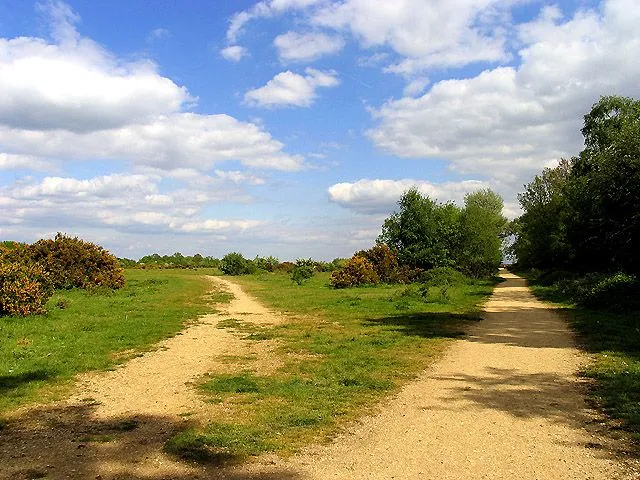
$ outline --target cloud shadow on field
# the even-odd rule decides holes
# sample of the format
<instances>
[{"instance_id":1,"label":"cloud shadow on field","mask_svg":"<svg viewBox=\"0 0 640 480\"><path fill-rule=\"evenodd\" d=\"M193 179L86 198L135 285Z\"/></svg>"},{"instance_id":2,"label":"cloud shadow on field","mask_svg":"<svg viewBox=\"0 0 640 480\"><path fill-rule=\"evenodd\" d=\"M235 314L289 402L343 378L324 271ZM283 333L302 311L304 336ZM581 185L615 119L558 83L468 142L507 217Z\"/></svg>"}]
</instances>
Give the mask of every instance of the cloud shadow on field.
<instances>
[{"instance_id":1,"label":"cloud shadow on field","mask_svg":"<svg viewBox=\"0 0 640 480\"><path fill-rule=\"evenodd\" d=\"M170 479L175 480L215 479L236 480L296 480L300 478L295 472L269 467L268 471L255 473L245 473L230 466L222 466L214 463L194 464L176 461L175 466L165 457L157 458L165 441L191 425L191 421L174 417L153 415L136 415L105 419L95 418L96 404L89 400L81 404L42 406L26 410L2 421L0 432L0 480L29 480L33 478L57 479L150 480ZM167 469L157 468L170 463ZM140 468L143 463L152 468Z\"/></svg>"}]
</instances>

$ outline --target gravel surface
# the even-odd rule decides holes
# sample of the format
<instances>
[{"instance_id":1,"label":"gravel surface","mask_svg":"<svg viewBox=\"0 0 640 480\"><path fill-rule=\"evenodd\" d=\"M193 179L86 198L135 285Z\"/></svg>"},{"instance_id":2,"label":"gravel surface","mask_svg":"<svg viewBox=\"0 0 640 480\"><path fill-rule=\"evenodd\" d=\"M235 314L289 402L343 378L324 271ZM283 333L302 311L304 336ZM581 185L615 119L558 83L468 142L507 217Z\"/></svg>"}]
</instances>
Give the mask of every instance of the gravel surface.
<instances>
[{"instance_id":1,"label":"gravel surface","mask_svg":"<svg viewBox=\"0 0 640 480\"><path fill-rule=\"evenodd\" d=\"M262 342L244 342L228 331L217 328L218 321L232 317L261 324L275 324L284 319L266 309L230 281L214 278L236 297L222 313L208 316L179 335L162 343L158 349L130 361L113 371L82 376L75 395L67 402L20 410L0 432L0 478L13 480L37 478L58 479L134 480L187 479L269 480L326 479L578 479L607 480L640 478L633 470L634 462L626 456L624 438L613 438L610 427L585 403L584 388L575 374L586 359L574 346L572 337L561 317L533 298L522 280L510 274L503 274L507 281L499 285L486 307L485 319L475 327L467 338L456 342L443 359L379 408L379 414L365 418L325 446L315 446L287 460L271 455L228 471L176 462L161 451L163 442L187 423L205 419L207 408L190 383L207 372L225 370L220 356L246 354Z\"/></svg>"}]
</instances>

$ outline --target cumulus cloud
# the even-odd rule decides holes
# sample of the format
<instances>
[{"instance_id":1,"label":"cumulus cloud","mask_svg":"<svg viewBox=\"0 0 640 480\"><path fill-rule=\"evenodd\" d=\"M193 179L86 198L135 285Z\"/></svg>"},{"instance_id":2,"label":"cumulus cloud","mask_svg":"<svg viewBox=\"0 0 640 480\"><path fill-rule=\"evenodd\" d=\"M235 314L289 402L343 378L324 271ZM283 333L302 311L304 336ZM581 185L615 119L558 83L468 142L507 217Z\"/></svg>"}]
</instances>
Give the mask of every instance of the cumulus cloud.
<instances>
[{"instance_id":1,"label":"cumulus cloud","mask_svg":"<svg viewBox=\"0 0 640 480\"><path fill-rule=\"evenodd\" d=\"M519 33L523 46L519 53L523 63L516 67L500 67L485 71L474 78L438 81L427 93L418 98L405 98L389 101L373 112L377 125L367 133L378 147L395 155L408 158L433 158L450 160L452 169L464 173L482 174L499 181L519 186L544 167L551 165L561 157L574 154L581 149L581 118L601 95L616 94L637 97L640 93L637 79L640 75L640 64L627 61L640 55L640 39L633 33L640 19L640 5L630 0L611 0L604 3L602 11L590 10L577 12L572 18L562 21L557 9L545 9L535 21L519 26Z\"/></svg>"},{"instance_id":2,"label":"cumulus cloud","mask_svg":"<svg viewBox=\"0 0 640 480\"><path fill-rule=\"evenodd\" d=\"M316 92L317 88L335 87L340 83L335 71L323 71L307 68L304 76L290 71L280 72L264 86L256 89L250 90L245 93L245 101L251 105L265 107L285 106L308 107L312 105L317 96Z\"/></svg>"},{"instance_id":3,"label":"cumulus cloud","mask_svg":"<svg viewBox=\"0 0 640 480\"><path fill-rule=\"evenodd\" d=\"M328 35L324 33L317 32L309 33L300 33L291 31L280 35L275 38L274 43L277 49L280 60L284 62L306 62L314 60L326 55L334 54L338 52L344 47L345 43L341 37Z\"/></svg>"},{"instance_id":4,"label":"cumulus cloud","mask_svg":"<svg viewBox=\"0 0 640 480\"><path fill-rule=\"evenodd\" d=\"M236 43L246 24L253 20L261 18L268 18L283 13L288 10L297 9L304 9L323 2L323 0L265 0L257 3L250 9L236 13L230 20L226 36L229 43L232 44Z\"/></svg>"},{"instance_id":5,"label":"cumulus cloud","mask_svg":"<svg viewBox=\"0 0 640 480\"><path fill-rule=\"evenodd\" d=\"M30 155L24 155L8 154L0 152L0 170L23 170L46 171L51 171L57 169L57 166L52 162L43 160L37 157Z\"/></svg>"},{"instance_id":6,"label":"cumulus cloud","mask_svg":"<svg viewBox=\"0 0 640 480\"><path fill-rule=\"evenodd\" d=\"M46 177L40 180L28 178L0 188L0 226L19 226L24 229L37 228L73 229L77 226L99 228L109 227L124 232L136 231L143 227L146 233L165 233L178 232L195 234L214 231L236 233L259 226L264 222L249 219L207 218L204 214L204 206L223 201L246 201L246 196L237 188L239 183L251 183L251 179L243 179L231 172L221 172L214 176L199 175L200 182L183 182L172 189L163 192L161 185L165 173L112 174L84 179L56 176ZM187 174L182 179L190 178Z\"/></svg>"},{"instance_id":7,"label":"cumulus cloud","mask_svg":"<svg viewBox=\"0 0 640 480\"><path fill-rule=\"evenodd\" d=\"M304 165L301 156L285 154L283 145L257 125L239 121L227 115L208 115L185 112L193 100L186 88L159 74L155 65L150 61L126 62L76 32L75 24L80 18L65 3L51 2L43 7L51 19L53 44L42 38L24 37L10 39L0 38L0 148L3 168L16 167L39 169L54 159L115 160L168 169L178 165L204 170L210 169L222 161L235 160L248 167L298 171Z\"/></svg>"},{"instance_id":8,"label":"cumulus cloud","mask_svg":"<svg viewBox=\"0 0 640 480\"><path fill-rule=\"evenodd\" d=\"M54 133L11 128L0 125L0 144L15 153L24 154L28 153L42 157L76 159L114 159L125 160L133 164L153 166L167 169L179 166L207 170L224 161L236 160L248 167L284 170L300 170L303 166L303 159L299 156L284 154L283 144L256 125L239 121L227 115L202 115L190 113L178 113L159 117L150 122L85 133L63 130L59 130Z\"/></svg>"},{"instance_id":9,"label":"cumulus cloud","mask_svg":"<svg viewBox=\"0 0 640 480\"><path fill-rule=\"evenodd\" d=\"M244 47L237 45L232 45L225 48L221 49L220 54L227 60L235 62L239 62L243 58L249 55L248 50Z\"/></svg>"},{"instance_id":10,"label":"cumulus cloud","mask_svg":"<svg viewBox=\"0 0 640 480\"><path fill-rule=\"evenodd\" d=\"M422 193L435 200L442 202L453 201L461 204L466 194L473 191L489 187L486 183L481 181L471 180L456 182L434 183L422 180L404 179L399 180L379 179L362 179L355 182L348 182L335 184L328 189L329 200L359 213L368 214L390 214L395 208L397 202L404 192L415 187Z\"/></svg>"}]
</instances>

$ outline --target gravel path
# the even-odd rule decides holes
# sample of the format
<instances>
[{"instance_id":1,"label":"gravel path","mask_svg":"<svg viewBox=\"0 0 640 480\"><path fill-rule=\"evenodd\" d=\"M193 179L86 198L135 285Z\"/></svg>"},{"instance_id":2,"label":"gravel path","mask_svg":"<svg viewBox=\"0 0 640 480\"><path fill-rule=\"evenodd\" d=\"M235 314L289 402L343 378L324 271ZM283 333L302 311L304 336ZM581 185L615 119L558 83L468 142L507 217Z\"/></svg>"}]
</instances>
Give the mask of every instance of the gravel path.
<instances>
[{"instance_id":1,"label":"gravel path","mask_svg":"<svg viewBox=\"0 0 640 480\"><path fill-rule=\"evenodd\" d=\"M559 316L531 296L522 279L506 273L507 281L500 285L487 305L485 319L475 327L466 340L457 341L441 361L380 408L378 415L367 417L325 446L317 446L287 460L267 455L250 464L224 471L211 467L197 467L172 460L160 450L164 441L187 422L205 419L207 408L190 383L206 372L225 369L220 356L246 354L249 343L216 326L220 320L232 317L264 325L283 321L226 279L212 279L236 297L223 312L208 316L152 351L110 372L88 375L80 380L77 393L68 402L21 411L0 433L0 479L46 479L145 480L226 479L230 480L377 479L581 479L604 480L640 478L613 456L622 443L610 439L605 426L584 402L583 389L575 374L585 359L573 346L572 336Z\"/></svg>"},{"instance_id":2,"label":"gravel path","mask_svg":"<svg viewBox=\"0 0 640 480\"><path fill-rule=\"evenodd\" d=\"M486 307L485 317L464 340L458 341L438 364L407 386L376 415L363 420L328 446L314 448L286 462L270 458L271 464L255 464L247 471L265 474L264 478L337 479L514 479L549 480L580 479L605 480L639 478L611 454L619 446L605 435L606 430L596 414L588 408L576 373L586 358L574 347L572 335L559 315L533 297L523 280L509 273L503 273L507 281L498 286Z\"/></svg>"}]
</instances>

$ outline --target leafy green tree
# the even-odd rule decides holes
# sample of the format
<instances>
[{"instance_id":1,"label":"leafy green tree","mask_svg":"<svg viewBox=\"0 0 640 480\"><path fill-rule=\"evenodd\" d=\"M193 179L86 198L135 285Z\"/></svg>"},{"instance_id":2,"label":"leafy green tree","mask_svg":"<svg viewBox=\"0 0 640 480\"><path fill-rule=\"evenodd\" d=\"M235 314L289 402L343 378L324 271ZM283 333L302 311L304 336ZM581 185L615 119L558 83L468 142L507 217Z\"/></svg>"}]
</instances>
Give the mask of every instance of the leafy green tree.
<instances>
[{"instance_id":1,"label":"leafy green tree","mask_svg":"<svg viewBox=\"0 0 640 480\"><path fill-rule=\"evenodd\" d=\"M220 268L224 274L233 276L251 273L254 267L251 261L245 258L241 253L236 252L232 252L225 255L220 262Z\"/></svg>"},{"instance_id":2,"label":"leafy green tree","mask_svg":"<svg viewBox=\"0 0 640 480\"><path fill-rule=\"evenodd\" d=\"M453 253L458 240L459 221L460 209L451 203L439 204L419 192L416 188L412 188L403 194L398 203L399 209L384 221L381 234L378 239L378 243L382 243L387 245L398 252L398 259L401 264L416 268L428 269L440 266L451 266L453 262Z\"/></svg>"},{"instance_id":3,"label":"leafy green tree","mask_svg":"<svg viewBox=\"0 0 640 480\"><path fill-rule=\"evenodd\" d=\"M637 248L640 237L640 101L618 96L601 97L584 119L584 127L582 131L585 141L585 149L574 159L566 193L570 211L567 224L567 234L575 254L575 268L587 271L609 271L621 269L633 273L640 272L640 253Z\"/></svg>"},{"instance_id":4,"label":"leafy green tree","mask_svg":"<svg viewBox=\"0 0 640 480\"><path fill-rule=\"evenodd\" d=\"M567 238L567 222L569 214L568 205L565 192L571 169L571 164L567 159L562 159L557 167L544 169L541 175L537 175L532 182L526 185L523 193L518 194L518 199L523 211L522 215L512 224L516 240L512 248L519 264L524 267L533 267L542 269L557 268L566 268L573 257L572 249Z\"/></svg>"},{"instance_id":5,"label":"leafy green tree","mask_svg":"<svg viewBox=\"0 0 640 480\"><path fill-rule=\"evenodd\" d=\"M460 214L459 243L456 252L456 262L460 270L468 275L476 278L489 276L496 273L503 257L502 244L502 239L505 234L508 222L502 213L503 207L503 199L496 193L489 189L484 189L465 195L465 207Z\"/></svg>"}]
</instances>

